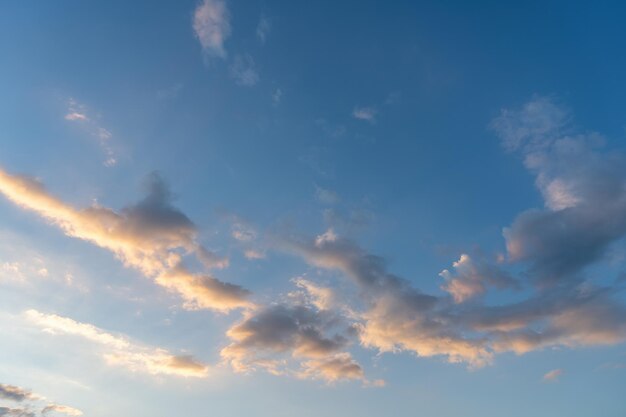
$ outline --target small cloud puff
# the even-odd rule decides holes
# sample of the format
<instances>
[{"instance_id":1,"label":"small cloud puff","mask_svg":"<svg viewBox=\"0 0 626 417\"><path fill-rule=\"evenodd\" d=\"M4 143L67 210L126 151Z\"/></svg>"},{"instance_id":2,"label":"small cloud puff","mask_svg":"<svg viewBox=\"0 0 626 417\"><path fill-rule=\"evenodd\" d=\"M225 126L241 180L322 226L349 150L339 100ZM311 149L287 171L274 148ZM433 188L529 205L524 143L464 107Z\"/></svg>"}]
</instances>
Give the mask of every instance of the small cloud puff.
<instances>
[{"instance_id":1,"label":"small cloud puff","mask_svg":"<svg viewBox=\"0 0 626 417\"><path fill-rule=\"evenodd\" d=\"M546 373L541 379L545 382L557 382L563 373L563 369L555 369Z\"/></svg>"},{"instance_id":2,"label":"small cloud puff","mask_svg":"<svg viewBox=\"0 0 626 417\"><path fill-rule=\"evenodd\" d=\"M352 113L353 117L359 120L363 120L372 123L376 122L376 116L378 112L375 108L371 107L355 107Z\"/></svg>"},{"instance_id":3,"label":"small cloud puff","mask_svg":"<svg viewBox=\"0 0 626 417\"><path fill-rule=\"evenodd\" d=\"M196 36L200 43L205 53L208 57L214 57L225 58L227 54L224 45L225 41L231 35L230 14L225 2L222 0L203 0L196 8L194 13L192 26Z\"/></svg>"}]
</instances>

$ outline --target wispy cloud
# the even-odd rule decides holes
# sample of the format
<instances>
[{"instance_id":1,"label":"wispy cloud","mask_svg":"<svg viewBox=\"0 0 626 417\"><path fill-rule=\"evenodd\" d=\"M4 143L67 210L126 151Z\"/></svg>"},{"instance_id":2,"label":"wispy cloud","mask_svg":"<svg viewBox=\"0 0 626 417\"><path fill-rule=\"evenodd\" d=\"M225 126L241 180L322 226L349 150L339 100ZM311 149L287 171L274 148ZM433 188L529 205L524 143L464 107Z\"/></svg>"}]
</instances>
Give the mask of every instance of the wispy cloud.
<instances>
[{"instance_id":1,"label":"wispy cloud","mask_svg":"<svg viewBox=\"0 0 626 417\"><path fill-rule=\"evenodd\" d=\"M237 84L243 86L254 86L259 80L259 76L253 59L250 55L246 54L244 55L237 55L230 67L230 74Z\"/></svg>"},{"instance_id":2,"label":"wispy cloud","mask_svg":"<svg viewBox=\"0 0 626 417\"><path fill-rule=\"evenodd\" d=\"M125 337L107 332L91 324L83 323L64 317L52 314L46 314L33 310L28 310L24 314L28 322L40 327L43 331L55 335L69 335L78 336L93 343L98 349L103 359L110 365L120 366L135 372L147 373L153 375L168 375L188 377L206 377L209 368L187 355L174 355L164 349L144 346L133 342Z\"/></svg>"},{"instance_id":3,"label":"wispy cloud","mask_svg":"<svg viewBox=\"0 0 626 417\"><path fill-rule=\"evenodd\" d=\"M231 33L230 18L230 14L225 2L222 0L203 0L196 8L194 13L192 26L196 36L200 43L205 53L208 57L213 57L226 58L227 54L224 45Z\"/></svg>"},{"instance_id":4,"label":"wispy cloud","mask_svg":"<svg viewBox=\"0 0 626 417\"><path fill-rule=\"evenodd\" d=\"M351 115L356 119L366 121L370 123L374 123L376 121L376 117L378 112L374 107L355 107Z\"/></svg>"},{"instance_id":5,"label":"wispy cloud","mask_svg":"<svg viewBox=\"0 0 626 417\"><path fill-rule=\"evenodd\" d=\"M555 382L559 380L563 373L563 369L555 369L550 371L545 374L544 375L542 379L546 382Z\"/></svg>"},{"instance_id":6,"label":"wispy cloud","mask_svg":"<svg viewBox=\"0 0 626 417\"><path fill-rule=\"evenodd\" d=\"M58 413L73 417L82 416L83 412L75 408L69 406L57 404L48 404L42 411L42 415L47 415L53 413Z\"/></svg>"},{"instance_id":7,"label":"wispy cloud","mask_svg":"<svg viewBox=\"0 0 626 417\"><path fill-rule=\"evenodd\" d=\"M276 107L281 102L283 94L282 89L278 88L272 93L272 102Z\"/></svg>"},{"instance_id":8,"label":"wispy cloud","mask_svg":"<svg viewBox=\"0 0 626 417\"><path fill-rule=\"evenodd\" d=\"M331 190L315 185L315 196L317 200L321 203L328 205L334 205L339 201L339 197L337 193Z\"/></svg>"},{"instance_id":9,"label":"wispy cloud","mask_svg":"<svg viewBox=\"0 0 626 417\"><path fill-rule=\"evenodd\" d=\"M258 22L256 31L256 35L260 42L264 44L271 29L271 23L268 17L264 15L261 15Z\"/></svg>"},{"instance_id":10,"label":"wispy cloud","mask_svg":"<svg viewBox=\"0 0 626 417\"><path fill-rule=\"evenodd\" d=\"M87 107L76 100L71 97L68 101L68 106L66 114L64 118L68 121L79 124L85 128L90 135L96 139L106 158L103 165L110 167L116 165L117 159L114 151L110 144L113 135L110 131L100 125L100 124L96 118L88 114Z\"/></svg>"}]
</instances>

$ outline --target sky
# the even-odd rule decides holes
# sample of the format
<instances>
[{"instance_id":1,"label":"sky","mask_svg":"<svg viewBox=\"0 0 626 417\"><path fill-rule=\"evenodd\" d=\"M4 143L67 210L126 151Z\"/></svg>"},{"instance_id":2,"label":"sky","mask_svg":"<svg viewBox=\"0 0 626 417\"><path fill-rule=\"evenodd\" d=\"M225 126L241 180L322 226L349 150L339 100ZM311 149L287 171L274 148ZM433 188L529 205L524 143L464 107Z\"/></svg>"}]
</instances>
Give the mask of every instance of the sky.
<instances>
[{"instance_id":1,"label":"sky","mask_svg":"<svg viewBox=\"0 0 626 417\"><path fill-rule=\"evenodd\" d=\"M553 417L557 415L619 417L626 415L623 391L626 379L626 103L625 7L619 2L535 1L264 1L218 0L145 1L7 0L0 8L0 417L312 416L381 415Z\"/></svg>"}]
</instances>

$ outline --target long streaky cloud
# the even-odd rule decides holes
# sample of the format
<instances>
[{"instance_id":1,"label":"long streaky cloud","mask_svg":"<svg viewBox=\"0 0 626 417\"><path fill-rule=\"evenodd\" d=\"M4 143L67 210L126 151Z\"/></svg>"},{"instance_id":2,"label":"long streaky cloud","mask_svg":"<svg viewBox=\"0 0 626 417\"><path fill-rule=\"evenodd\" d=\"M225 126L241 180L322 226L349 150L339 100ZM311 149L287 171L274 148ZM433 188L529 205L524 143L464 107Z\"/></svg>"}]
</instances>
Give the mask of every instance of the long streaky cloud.
<instances>
[{"instance_id":1,"label":"long streaky cloud","mask_svg":"<svg viewBox=\"0 0 626 417\"><path fill-rule=\"evenodd\" d=\"M45 314L35 310L28 310L24 314L28 322L40 328L47 333L58 335L71 335L80 337L91 342L99 348L102 357L109 365L120 366L135 372L147 373L153 375L167 375L187 377L205 377L208 373L208 367L187 355L175 355L162 348L147 347L131 341L125 337L107 332L91 324L79 322L69 318L51 314Z\"/></svg>"},{"instance_id":2,"label":"long streaky cloud","mask_svg":"<svg viewBox=\"0 0 626 417\"><path fill-rule=\"evenodd\" d=\"M235 285L223 283L212 277L201 279L182 279L180 273L175 274L171 271L183 271L181 263L184 256L193 252L206 264L222 267L228 263L216 257L196 242L197 229L187 216L171 205L169 189L157 174L151 175L147 184L148 192L146 197L138 203L117 211L98 205L79 210L50 195L39 181L24 176L10 175L0 169L0 192L18 206L35 212L50 222L61 228L66 235L84 240L111 251L127 266L137 269L157 283L179 294L189 302L190 285L196 293L194 304L196 308L203 308L226 312L232 309L250 306L248 291Z\"/></svg>"}]
</instances>

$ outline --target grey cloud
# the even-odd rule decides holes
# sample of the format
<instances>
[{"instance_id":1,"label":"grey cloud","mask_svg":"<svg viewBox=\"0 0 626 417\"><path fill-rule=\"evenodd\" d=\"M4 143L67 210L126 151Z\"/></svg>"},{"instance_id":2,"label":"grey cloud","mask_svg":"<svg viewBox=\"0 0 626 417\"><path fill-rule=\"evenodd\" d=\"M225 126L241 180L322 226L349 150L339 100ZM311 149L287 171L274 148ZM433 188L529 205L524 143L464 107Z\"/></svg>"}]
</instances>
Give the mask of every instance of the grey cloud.
<instances>
[{"instance_id":1,"label":"grey cloud","mask_svg":"<svg viewBox=\"0 0 626 417\"><path fill-rule=\"evenodd\" d=\"M172 205L172 197L168 187L157 173L150 174L146 183L147 196L137 203L117 211L96 204L79 211L49 194L41 183L25 177L8 174L0 170L0 191L10 200L22 207L33 211L61 228L66 235L88 241L113 252L125 265L139 270L145 275L165 287L180 294L188 304L197 308L206 308L224 311L249 305L242 299L249 294L239 287L224 283L212 277L206 277L188 272L182 273L181 261L186 255L194 254L206 265L213 268L227 266L227 259L218 257L201 246L197 241L197 228L187 216ZM196 295L190 294L196 290L200 292Z\"/></svg>"},{"instance_id":2,"label":"grey cloud","mask_svg":"<svg viewBox=\"0 0 626 417\"><path fill-rule=\"evenodd\" d=\"M519 283L506 272L494 264L484 260L475 260L466 254L462 254L459 260L453 263L454 270L452 272L448 270L444 270L439 274L446 282L440 287L445 291L451 294L457 304L474 297L485 293L489 286L501 289L511 288L516 289L520 288Z\"/></svg>"},{"instance_id":3,"label":"grey cloud","mask_svg":"<svg viewBox=\"0 0 626 417\"><path fill-rule=\"evenodd\" d=\"M0 416L5 417L35 417L35 413L26 409L22 408L18 408L0 407Z\"/></svg>"},{"instance_id":4,"label":"grey cloud","mask_svg":"<svg viewBox=\"0 0 626 417\"><path fill-rule=\"evenodd\" d=\"M247 372L259 369L278 375L289 375L299 378L320 379L330 383L341 380L356 379L366 382L362 368L345 350L356 336L356 329L339 312L327 309L328 305L321 302L323 297L328 295L317 286L307 281L307 286L298 285L305 291L312 290L310 303L307 296L300 298L291 293L288 299L280 303L258 308L256 311L248 311L242 321L231 327L227 333L232 343L221 351L221 356L236 372Z\"/></svg>"},{"instance_id":5,"label":"grey cloud","mask_svg":"<svg viewBox=\"0 0 626 417\"><path fill-rule=\"evenodd\" d=\"M15 386L4 384L0 384L0 398L5 399L11 400L19 402L32 398L33 394L28 390Z\"/></svg>"},{"instance_id":6,"label":"grey cloud","mask_svg":"<svg viewBox=\"0 0 626 417\"><path fill-rule=\"evenodd\" d=\"M72 417L78 417L83 415L82 411L72 407L55 403L48 402L45 406L41 404L45 401L45 398L21 387L5 384L0 384L0 399L7 399L25 404L18 408L0 407L0 417L28 417L45 416L51 413L63 414Z\"/></svg>"}]
</instances>

